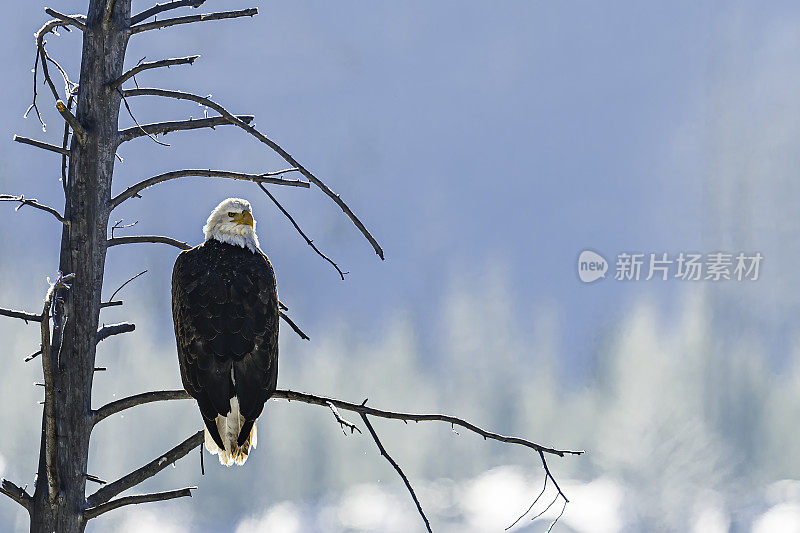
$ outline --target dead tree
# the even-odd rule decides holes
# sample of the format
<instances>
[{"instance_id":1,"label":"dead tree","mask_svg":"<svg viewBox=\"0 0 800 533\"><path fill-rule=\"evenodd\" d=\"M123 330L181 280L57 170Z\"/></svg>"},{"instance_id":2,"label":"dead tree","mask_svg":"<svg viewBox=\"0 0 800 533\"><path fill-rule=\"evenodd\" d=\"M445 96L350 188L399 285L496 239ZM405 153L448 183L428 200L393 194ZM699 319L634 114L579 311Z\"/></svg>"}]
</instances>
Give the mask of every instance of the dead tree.
<instances>
[{"instance_id":1,"label":"dead tree","mask_svg":"<svg viewBox=\"0 0 800 533\"><path fill-rule=\"evenodd\" d=\"M252 181L264 191L317 254L333 265L342 280L345 273L313 244L290 215L266 189L265 184L319 189L344 212L383 260L381 246L341 198L278 144L251 125L252 116L234 114L209 98L181 91L124 86L139 72L172 65L191 64L197 56L140 63L126 72L124 62L128 39L147 32L178 25L254 16L257 8L171 17L171 11L186 7L199 8L206 0L171 0L132 15L131 0L89 0L87 15L65 15L48 8L44 11L52 17L35 35L33 101L28 111L40 118L40 81L65 123L60 145L16 136L14 140L61 156L62 183L65 199L63 212L22 195L0 195L0 200L48 212L62 228L58 274L52 281L40 314L0 308L0 315L39 324L41 331L41 347L28 361L38 356L43 368L44 402L38 471L33 493L8 480L2 480L0 491L29 512L32 532L81 533L89 520L122 506L189 496L193 487L148 494L119 496L203 444L201 430L146 465L86 496L86 480L102 481L87 471L89 443L93 427L104 419L126 409L151 402L189 398L182 390L146 392L93 408L91 396L95 362L96 344L108 337L134 330L132 323L98 327L102 308L123 304L119 301L101 299L107 247L135 243L161 243L188 249L188 245L164 235L114 236L121 224L114 224L108 237L110 214L114 208L157 183L188 176ZM119 145L144 136L160 143L157 137L169 132L234 125L268 147L287 162L287 169L258 174L208 169L177 170L146 179L112 197L111 188L116 155ZM582 452L549 448L521 438L503 436L480 428L465 420L446 415L404 413L381 410L367 405L280 389L273 398L316 404L330 410L342 428L361 433L359 427L340 416L340 410L357 413L379 450L403 479L428 530L432 530L408 479L384 446L369 420L370 416L409 421L440 421L469 430L488 439L524 446L536 453L544 469L545 482L551 481L557 489L556 498L567 500L547 466L546 455L578 454ZM121 105L131 112L131 100L139 96L192 101L214 112L205 118L141 124L119 131L118 121ZM60 29L83 32L79 83L74 83L47 50L45 38ZM285 313L285 305L280 314L296 333L307 338ZM64 80L63 93L58 88L55 79Z\"/></svg>"}]
</instances>

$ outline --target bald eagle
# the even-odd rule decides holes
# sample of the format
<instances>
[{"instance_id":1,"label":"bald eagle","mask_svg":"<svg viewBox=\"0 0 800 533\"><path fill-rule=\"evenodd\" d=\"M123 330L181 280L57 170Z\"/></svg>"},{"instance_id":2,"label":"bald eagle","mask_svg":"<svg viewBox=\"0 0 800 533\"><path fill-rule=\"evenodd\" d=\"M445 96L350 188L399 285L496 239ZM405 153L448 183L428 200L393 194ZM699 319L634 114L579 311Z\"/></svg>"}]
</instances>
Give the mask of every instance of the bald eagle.
<instances>
[{"instance_id":1,"label":"bald eagle","mask_svg":"<svg viewBox=\"0 0 800 533\"><path fill-rule=\"evenodd\" d=\"M205 447L225 465L244 464L251 448L257 445L256 421L265 403L274 392L277 384L279 311L275 276L270 262L259 246L250 204L244 199L227 198L212 211L203 229L205 242L179 254L174 266L172 280L172 308L181 378L186 391L197 401L205 426Z\"/></svg>"}]
</instances>

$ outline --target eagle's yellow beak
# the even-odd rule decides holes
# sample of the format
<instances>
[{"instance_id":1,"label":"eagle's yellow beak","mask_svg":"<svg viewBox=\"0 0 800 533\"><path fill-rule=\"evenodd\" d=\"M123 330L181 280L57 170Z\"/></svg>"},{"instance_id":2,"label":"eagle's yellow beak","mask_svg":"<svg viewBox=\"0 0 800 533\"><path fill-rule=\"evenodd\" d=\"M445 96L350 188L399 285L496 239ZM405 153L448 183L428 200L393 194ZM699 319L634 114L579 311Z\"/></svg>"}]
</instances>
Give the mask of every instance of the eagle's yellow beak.
<instances>
[{"instance_id":1,"label":"eagle's yellow beak","mask_svg":"<svg viewBox=\"0 0 800 533\"><path fill-rule=\"evenodd\" d=\"M248 211L244 211L240 214L237 214L233 219L237 224L250 226L252 229L254 222L254 220L251 213Z\"/></svg>"}]
</instances>

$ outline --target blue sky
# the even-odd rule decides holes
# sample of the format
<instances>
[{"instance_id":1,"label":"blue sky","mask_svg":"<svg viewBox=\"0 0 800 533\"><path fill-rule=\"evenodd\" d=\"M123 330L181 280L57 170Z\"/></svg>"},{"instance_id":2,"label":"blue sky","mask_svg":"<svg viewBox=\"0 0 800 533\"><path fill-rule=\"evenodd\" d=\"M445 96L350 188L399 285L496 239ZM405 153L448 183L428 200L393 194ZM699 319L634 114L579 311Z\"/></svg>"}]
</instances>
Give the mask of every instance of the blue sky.
<instances>
[{"instance_id":1,"label":"blue sky","mask_svg":"<svg viewBox=\"0 0 800 533\"><path fill-rule=\"evenodd\" d=\"M411 322L426 362L441 362L444 310L452 294L482 294L500 278L523 341L534 334L536 318L546 314L554 327L562 380L578 387L594 374L600 349L616 331L615 322L644 300L652 301L667 325L688 294L705 291L712 302L711 318L722 331L712 342L732 345L748 335L758 337L775 369L785 368L789 346L796 338L797 250L798 139L800 81L798 11L793 3L463 1L354 2L317 0L261 3L259 17L165 30L132 38L126 63L201 53L197 63L139 75L139 84L209 93L234 112L255 114L257 125L343 196L385 248L386 261L381 262L337 208L318 191L272 188L318 245L350 273L343 283L307 246L252 184L177 181L157 186L119 208L111 218L138 222L130 234L162 233L196 244L209 211L225 196L244 196L254 204L261 243L275 265L282 299L313 338L326 338L344 325L359 339L378 340L398 315ZM0 114L7 142L0 142L0 185L5 193L24 193L61 208L58 157L10 141L13 132L57 143L61 127L44 90L39 92L49 131L43 133L35 118L21 119L31 99L32 33L44 21L43 3L33 1L0 22L0 60L4 75L4 102ZM577 255L588 247L612 260L618 252L761 251L766 258L761 280L754 284L621 283L608 279L589 286L579 283L575 269ZM143 138L122 147L113 182L117 192L134 182L173 168L222 168L253 172L285 168L264 146L231 128L170 135L168 149ZM0 292L3 306L34 310L57 263L58 228L45 214L0 206ZM175 249L156 245L109 250L106 293L145 267L150 272L122 294L147 306L152 339L171 343L168 289ZM201 116L201 108L141 98L130 102L141 123ZM48 37L48 49L77 77L79 37L74 33ZM81 12L83 1L49 3L62 12ZM209 1L203 10L243 8L250 4ZM125 311L114 309L103 320L125 320ZM135 0L136 11L148 4Z\"/></svg>"},{"instance_id":2,"label":"blue sky","mask_svg":"<svg viewBox=\"0 0 800 533\"><path fill-rule=\"evenodd\" d=\"M132 39L127 62L201 53L196 65L140 75L139 83L211 93L235 112L255 113L257 124L343 195L382 243L388 259L381 263L338 210L317 191L277 190L318 245L351 273L345 282L311 252L260 192L248 185L183 181L162 185L113 214L139 223L133 232L162 233L197 243L206 214L223 196L240 195L255 201L262 243L276 265L283 297L293 303L296 317L315 331L335 317L360 325L367 336L400 309L411 314L433 353L443 294L487 282L495 269L507 276L517 310L524 318L540 305L558 310L565 356L576 376L586 373L598 333L640 296L653 294L668 308L685 287L674 284L600 284L589 289L578 283L573 267L578 252L589 247L612 257L621 251L676 252L740 244L728 237L737 223L719 207L720 187L736 195L743 189L723 129L738 131L749 118L726 126L731 110L730 94L757 107L772 90L768 74L791 65L790 49L780 49L781 39L791 39L788 3L755 10L745 5L689 2L661 5L653 3L437 2L370 3L286 2L263 5L255 19L178 28ZM168 169L193 166L252 171L284 168L279 160L236 131L169 135L170 149L143 140L122 148L114 189ZM33 4L2 32L7 97L0 114L9 132L53 140L60 136L55 126L43 135L35 119L20 118L30 99L30 34L43 17ZM11 142L1 145L2 181L8 191L31 194L58 206L57 158ZM53 270L58 231L37 212L23 220L8 210L1 215L12 230L0 236L10 253L36 258L41 269L27 272L29 287ZM142 282L160 315L169 312L165 294L174 250L140 248L109 253L109 283L124 279L140 266L152 271ZM143 98L132 103L140 123L201 114L194 105L161 104ZM54 54L76 73L79 43L74 33L47 39ZM749 204L767 224L751 232L747 249L763 246L777 220L766 205ZM62 2L53 6L65 12L80 11L82 2ZM763 83L743 87L766 64ZM778 185L783 176L771 174L764 180ZM781 198L782 187L763 185ZM30 246L32 237L42 244L41 251ZM51 111L47 122L59 122Z\"/></svg>"}]
</instances>

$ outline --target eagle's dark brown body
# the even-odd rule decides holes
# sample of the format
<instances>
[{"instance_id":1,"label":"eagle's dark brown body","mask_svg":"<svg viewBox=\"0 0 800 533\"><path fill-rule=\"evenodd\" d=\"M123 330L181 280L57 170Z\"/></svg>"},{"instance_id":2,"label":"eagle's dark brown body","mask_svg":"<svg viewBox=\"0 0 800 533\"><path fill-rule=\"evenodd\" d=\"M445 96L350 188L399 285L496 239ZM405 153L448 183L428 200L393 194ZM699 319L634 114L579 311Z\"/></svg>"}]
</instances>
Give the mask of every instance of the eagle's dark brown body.
<instances>
[{"instance_id":1,"label":"eagle's dark brown body","mask_svg":"<svg viewBox=\"0 0 800 533\"><path fill-rule=\"evenodd\" d=\"M215 420L231 411L231 399L235 397L244 421L238 436L238 445L243 446L266 401L275 390L277 385L279 309L275 277L270 261L260 252L254 253L246 248L210 239L203 244L181 253L175 263L172 280L172 308L182 382L188 393L196 399L209 433L219 448L226 449Z\"/></svg>"}]
</instances>

